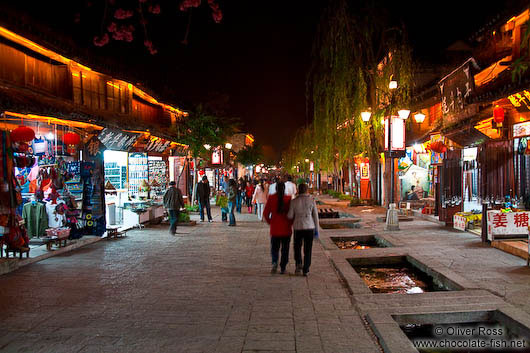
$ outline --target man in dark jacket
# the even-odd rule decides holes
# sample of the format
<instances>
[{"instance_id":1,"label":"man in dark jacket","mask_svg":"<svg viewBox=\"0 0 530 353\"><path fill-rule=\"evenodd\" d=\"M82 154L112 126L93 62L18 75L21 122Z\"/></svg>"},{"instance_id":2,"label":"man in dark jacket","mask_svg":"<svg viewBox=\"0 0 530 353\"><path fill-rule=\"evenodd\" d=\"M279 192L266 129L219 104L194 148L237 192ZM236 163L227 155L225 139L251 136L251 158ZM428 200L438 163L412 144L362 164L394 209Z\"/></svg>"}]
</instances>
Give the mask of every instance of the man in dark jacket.
<instances>
[{"instance_id":1,"label":"man in dark jacket","mask_svg":"<svg viewBox=\"0 0 530 353\"><path fill-rule=\"evenodd\" d=\"M204 222L204 208L206 208L208 219L209 222L213 222L211 214L210 201L210 187L207 176L203 176L202 181L197 184L197 192L200 212L200 216L201 222Z\"/></svg>"},{"instance_id":2,"label":"man in dark jacket","mask_svg":"<svg viewBox=\"0 0 530 353\"><path fill-rule=\"evenodd\" d=\"M169 215L170 225L169 232L172 236L176 234L177 224L178 222L180 209L184 207L184 203L181 190L176 187L176 183L172 180L169 184L170 187L168 189L165 193L163 198L164 206L167 210Z\"/></svg>"}]
</instances>

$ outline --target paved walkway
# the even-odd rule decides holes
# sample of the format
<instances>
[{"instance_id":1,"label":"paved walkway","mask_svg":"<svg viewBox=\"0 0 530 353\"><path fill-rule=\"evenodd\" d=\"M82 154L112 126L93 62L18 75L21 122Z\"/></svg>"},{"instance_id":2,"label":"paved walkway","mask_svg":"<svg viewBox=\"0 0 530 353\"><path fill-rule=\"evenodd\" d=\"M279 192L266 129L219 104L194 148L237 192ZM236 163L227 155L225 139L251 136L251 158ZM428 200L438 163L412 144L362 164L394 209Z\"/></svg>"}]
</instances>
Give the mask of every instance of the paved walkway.
<instances>
[{"instance_id":1,"label":"paved walkway","mask_svg":"<svg viewBox=\"0 0 530 353\"><path fill-rule=\"evenodd\" d=\"M172 238L162 226L129 232L126 238L99 242L67 254L45 260L0 277L0 352L268 352L380 352L358 313L352 306L351 300L320 245L314 246L314 258L310 276L293 276L294 268L292 258L286 275L271 275L268 228L253 215L238 215L238 227L228 227L220 221L216 210L215 223L200 223L195 227L180 227L177 236Z\"/></svg>"}]
</instances>

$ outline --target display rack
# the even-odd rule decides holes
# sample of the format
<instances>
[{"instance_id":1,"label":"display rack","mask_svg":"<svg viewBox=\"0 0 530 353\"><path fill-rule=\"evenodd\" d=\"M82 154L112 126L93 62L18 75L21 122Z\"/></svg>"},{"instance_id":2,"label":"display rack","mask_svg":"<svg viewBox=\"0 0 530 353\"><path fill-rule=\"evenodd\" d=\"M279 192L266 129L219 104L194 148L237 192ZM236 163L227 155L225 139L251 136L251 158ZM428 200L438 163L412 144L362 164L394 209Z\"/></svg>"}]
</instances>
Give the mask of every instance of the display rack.
<instances>
[{"instance_id":1,"label":"display rack","mask_svg":"<svg viewBox=\"0 0 530 353\"><path fill-rule=\"evenodd\" d=\"M151 192L152 196L157 196L162 195L167 187L168 183L168 169L165 161L161 160L148 160L149 179L149 183L151 186Z\"/></svg>"},{"instance_id":2,"label":"display rack","mask_svg":"<svg viewBox=\"0 0 530 353\"><path fill-rule=\"evenodd\" d=\"M129 162L129 196L136 198L138 198L141 184L141 182L148 179L148 158L146 153L131 153L128 160Z\"/></svg>"}]
</instances>

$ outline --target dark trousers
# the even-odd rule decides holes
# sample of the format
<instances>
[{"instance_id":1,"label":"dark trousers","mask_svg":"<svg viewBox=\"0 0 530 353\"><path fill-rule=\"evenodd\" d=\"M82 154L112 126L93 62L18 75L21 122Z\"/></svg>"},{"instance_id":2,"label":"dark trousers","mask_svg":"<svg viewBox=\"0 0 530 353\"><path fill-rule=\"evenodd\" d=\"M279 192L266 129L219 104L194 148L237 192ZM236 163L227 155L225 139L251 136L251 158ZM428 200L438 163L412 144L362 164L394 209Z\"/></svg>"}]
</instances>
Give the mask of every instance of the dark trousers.
<instances>
[{"instance_id":1,"label":"dark trousers","mask_svg":"<svg viewBox=\"0 0 530 353\"><path fill-rule=\"evenodd\" d=\"M290 241L291 237L289 236L280 237L276 236L277 237L271 237L271 252L272 264L278 264L279 253L281 247L281 257L280 266L283 271L288 263L289 257L289 251Z\"/></svg>"},{"instance_id":2,"label":"dark trousers","mask_svg":"<svg viewBox=\"0 0 530 353\"><path fill-rule=\"evenodd\" d=\"M294 254L296 265L300 267L303 265L303 272L305 273L309 272L309 268L311 264L312 248L315 231L313 228L308 230L294 230ZM304 256L302 261L302 244L304 249Z\"/></svg>"},{"instance_id":3,"label":"dark trousers","mask_svg":"<svg viewBox=\"0 0 530 353\"><path fill-rule=\"evenodd\" d=\"M169 231L172 235L176 233L177 226L179 215L179 211L177 210L168 210L170 225Z\"/></svg>"},{"instance_id":4,"label":"dark trousers","mask_svg":"<svg viewBox=\"0 0 530 353\"><path fill-rule=\"evenodd\" d=\"M239 192L237 192L236 201L236 208L237 212L241 213L243 197L243 193Z\"/></svg>"},{"instance_id":5,"label":"dark trousers","mask_svg":"<svg viewBox=\"0 0 530 353\"><path fill-rule=\"evenodd\" d=\"M208 199L208 201L203 201L205 202L199 201L200 217L200 219L204 221L204 208L206 208L208 220L212 220L210 203Z\"/></svg>"}]
</instances>

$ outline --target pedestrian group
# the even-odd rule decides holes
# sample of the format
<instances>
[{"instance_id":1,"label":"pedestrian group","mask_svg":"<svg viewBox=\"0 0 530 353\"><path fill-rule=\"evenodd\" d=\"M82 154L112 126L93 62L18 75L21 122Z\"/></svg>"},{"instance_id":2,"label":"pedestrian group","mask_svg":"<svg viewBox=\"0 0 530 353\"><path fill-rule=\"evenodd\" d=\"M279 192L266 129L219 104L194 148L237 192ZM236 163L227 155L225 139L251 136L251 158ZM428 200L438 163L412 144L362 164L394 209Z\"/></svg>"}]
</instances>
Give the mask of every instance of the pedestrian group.
<instances>
[{"instance_id":1,"label":"pedestrian group","mask_svg":"<svg viewBox=\"0 0 530 353\"><path fill-rule=\"evenodd\" d=\"M270 184L263 179L251 181L247 178L241 178L237 181L224 176L222 184L222 194L228 199L227 206L221 208L222 222L228 222L228 226L236 226L235 212L241 213L243 206L247 207L248 213L256 213L259 220L268 222L270 229L270 247L272 263L271 273L277 273L279 264L281 274L285 273L289 258L289 252L291 237L294 233L293 247L296 267L295 274L302 274L306 277L309 272L311 261L313 239L318 237L318 229L319 225L318 212L315 201L308 192L308 187L306 183L299 183L298 188L292 181L292 177L288 175L284 179L274 178ZM164 196L164 206L168 211L170 223L169 233L175 235L179 216L179 211L185 206L181 192L172 181ZM210 203L211 191L207 176L203 176L201 181L196 185L196 190L201 222L205 222L205 208L208 222L213 222L211 214Z\"/></svg>"}]
</instances>

